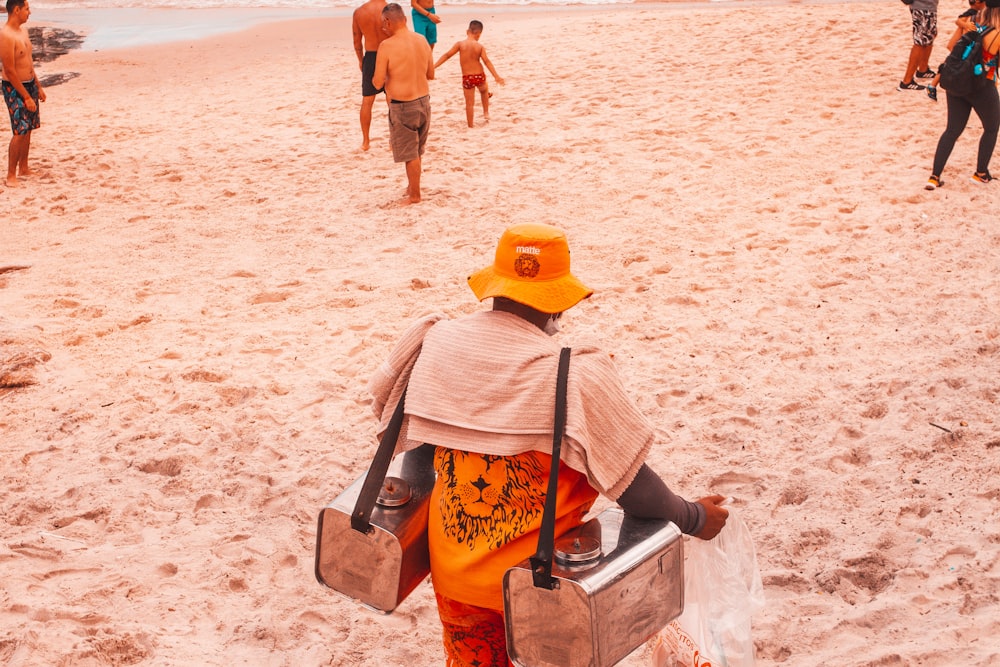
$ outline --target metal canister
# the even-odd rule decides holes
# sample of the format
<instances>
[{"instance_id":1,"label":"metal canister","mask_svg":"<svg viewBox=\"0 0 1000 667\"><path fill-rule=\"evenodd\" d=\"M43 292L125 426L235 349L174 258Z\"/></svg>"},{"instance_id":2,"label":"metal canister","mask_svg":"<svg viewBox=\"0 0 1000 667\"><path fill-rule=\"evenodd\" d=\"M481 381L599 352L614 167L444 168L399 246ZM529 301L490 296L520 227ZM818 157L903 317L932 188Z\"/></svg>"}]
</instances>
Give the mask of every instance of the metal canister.
<instances>
[{"instance_id":1,"label":"metal canister","mask_svg":"<svg viewBox=\"0 0 1000 667\"><path fill-rule=\"evenodd\" d=\"M513 663L525 667L611 667L643 644L683 611L683 543L680 530L670 521L643 520L626 517L620 508L609 508L557 542L552 572L557 585L552 589L534 587L530 561L526 560L505 572L503 586L508 652ZM595 544L600 544L599 554L593 555Z\"/></svg>"}]
</instances>

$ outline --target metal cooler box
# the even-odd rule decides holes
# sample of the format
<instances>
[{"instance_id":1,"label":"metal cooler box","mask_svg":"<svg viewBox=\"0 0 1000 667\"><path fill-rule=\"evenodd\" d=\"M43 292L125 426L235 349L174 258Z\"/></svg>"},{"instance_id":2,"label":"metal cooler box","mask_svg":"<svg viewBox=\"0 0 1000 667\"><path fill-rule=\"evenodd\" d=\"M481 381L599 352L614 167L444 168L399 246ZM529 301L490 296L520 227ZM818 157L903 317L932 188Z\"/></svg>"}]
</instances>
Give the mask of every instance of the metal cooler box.
<instances>
[{"instance_id":1,"label":"metal cooler box","mask_svg":"<svg viewBox=\"0 0 1000 667\"><path fill-rule=\"evenodd\" d=\"M505 572L503 589L509 655L516 664L526 667L608 667L618 662L659 631L683 611L683 544L680 530L670 521L628 519L620 508L609 508L577 530L556 540L552 573L557 585L553 590L534 586L530 562L526 560Z\"/></svg>"},{"instance_id":2,"label":"metal cooler box","mask_svg":"<svg viewBox=\"0 0 1000 667\"><path fill-rule=\"evenodd\" d=\"M427 539L428 505L435 478L432 469L403 481L398 459L392 462L389 469L387 478L372 513L368 533L363 533L352 528L351 519L366 474L357 480L320 512L318 523L315 572L318 581L374 610L386 613L391 612L430 573Z\"/></svg>"}]
</instances>

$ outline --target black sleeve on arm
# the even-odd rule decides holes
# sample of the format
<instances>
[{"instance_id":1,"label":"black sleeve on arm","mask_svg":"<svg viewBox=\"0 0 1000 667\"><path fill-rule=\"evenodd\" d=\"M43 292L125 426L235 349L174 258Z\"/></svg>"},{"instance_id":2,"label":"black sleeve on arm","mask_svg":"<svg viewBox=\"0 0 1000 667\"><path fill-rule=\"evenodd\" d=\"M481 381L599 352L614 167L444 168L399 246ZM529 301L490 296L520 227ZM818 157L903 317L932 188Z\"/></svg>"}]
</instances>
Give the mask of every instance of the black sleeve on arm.
<instances>
[{"instance_id":1,"label":"black sleeve on arm","mask_svg":"<svg viewBox=\"0 0 1000 667\"><path fill-rule=\"evenodd\" d=\"M618 499L618 503L628 515L638 518L647 518L668 519L677 525L683 533L693 535L701 531L705 522L705 509L698 503L692 503L674 494L651 468L643 464L635 478Z\"/></svg>"},{"instance_id":2,"label":"black sleeve on arm","mask_svg":"<svg viewBox=\"0 0 1000 667\"><path fill-rule=\"evenodd\" d=\"M426 443L418 447L403 454L402 453L401 464L404 477L417 477L420 471L424 471L433 467L434 454L436 449L434 445Z\"/></svg>"}]
</instances>

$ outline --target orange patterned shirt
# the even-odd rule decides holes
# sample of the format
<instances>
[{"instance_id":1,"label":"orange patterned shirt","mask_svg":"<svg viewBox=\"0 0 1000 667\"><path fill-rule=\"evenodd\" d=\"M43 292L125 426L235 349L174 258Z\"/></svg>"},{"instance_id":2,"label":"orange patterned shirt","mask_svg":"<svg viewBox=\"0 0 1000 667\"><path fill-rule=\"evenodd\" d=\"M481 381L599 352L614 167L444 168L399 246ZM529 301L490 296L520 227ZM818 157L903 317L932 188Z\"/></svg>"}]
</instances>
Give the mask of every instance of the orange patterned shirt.
<instances>
[{"instance_id":1,"label":"orange patterned shirt","mask_svg":"<svg viewBox=\"0 0 1000 667\"><path fill-rule=\"evenodd\" d=\"M434 459L437 478L431 499L428 533L432 581L435 591L450 599L488 609L502 610L502 579L505 571L535 553L548 481L551 455L533 451L510 456L478 454L438 446ZM558 479L556 536L580 525L598 495L585 476L562 463Z\"/></svg>"}]
</instances>

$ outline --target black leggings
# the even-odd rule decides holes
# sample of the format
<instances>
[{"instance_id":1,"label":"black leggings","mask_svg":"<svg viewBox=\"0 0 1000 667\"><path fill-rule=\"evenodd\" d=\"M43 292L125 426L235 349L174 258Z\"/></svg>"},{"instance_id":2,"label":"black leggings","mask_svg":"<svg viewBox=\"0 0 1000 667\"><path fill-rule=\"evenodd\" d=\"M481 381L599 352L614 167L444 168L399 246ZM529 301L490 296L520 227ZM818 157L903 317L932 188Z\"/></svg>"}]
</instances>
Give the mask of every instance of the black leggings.
<instances>
[{"instance_id":1,"label":"black leggings","mask_svg":"<svg viewBox=\"0 0 1000 667\"><path fill-rule=\"evenodd\" d=\"M987 171L992 154L996 145L1000 126L1000 98L996 86L989 85L967 97L947 94L947 126L938 143L934 159L933 174L940 176L959 136L963 133L969 119L971 111L975 111L983 125L983 133L980 139L976 172L983 173Z\"/></svg>"}]
</instances>

